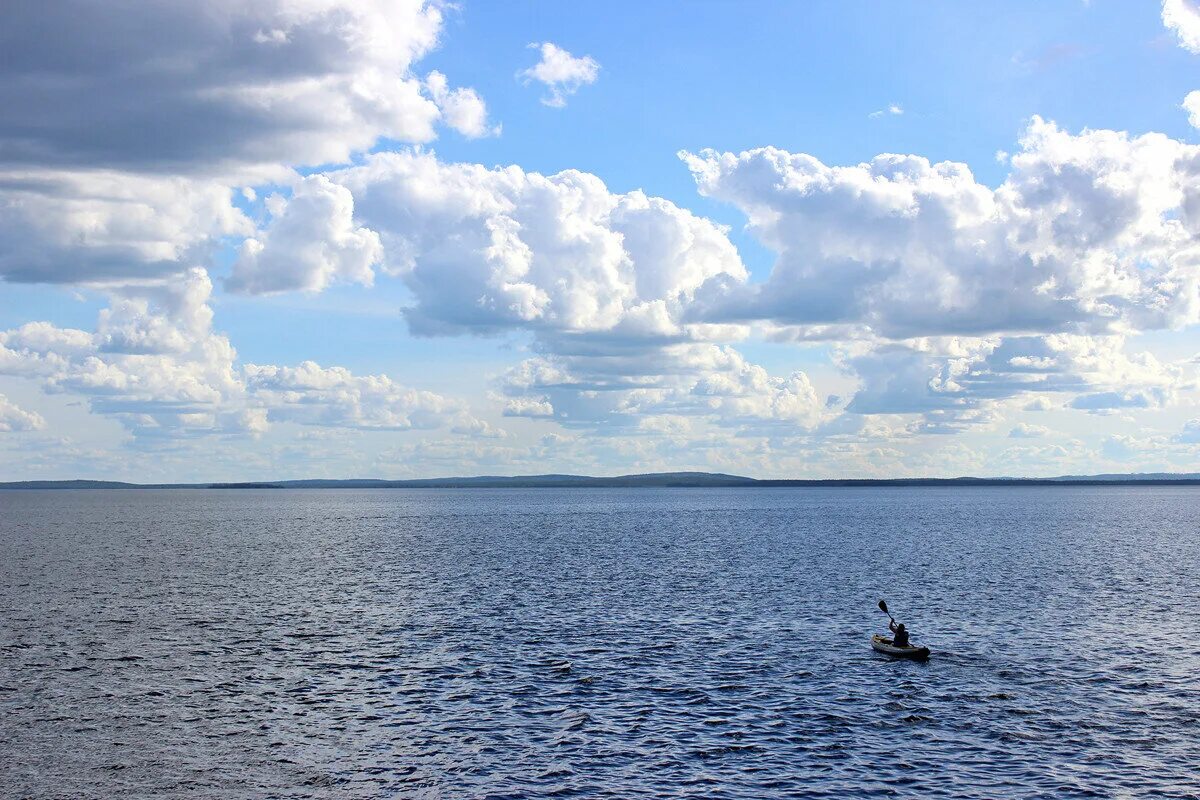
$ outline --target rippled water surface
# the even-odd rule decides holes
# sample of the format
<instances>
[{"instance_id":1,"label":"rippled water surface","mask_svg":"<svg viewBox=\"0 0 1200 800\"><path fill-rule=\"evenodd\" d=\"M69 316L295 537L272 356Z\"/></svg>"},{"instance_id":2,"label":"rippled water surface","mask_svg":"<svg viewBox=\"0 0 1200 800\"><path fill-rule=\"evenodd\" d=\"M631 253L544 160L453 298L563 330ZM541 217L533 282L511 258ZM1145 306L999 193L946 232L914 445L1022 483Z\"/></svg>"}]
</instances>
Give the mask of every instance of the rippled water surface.
<instances>
[{"instance_id":1,"label":"rippled water surface","mask_svg":"<svg viewBox=\"0 0 1200 800\"><path fill-rule=\"evenodd\" d=\"M845 797L880 795L968 797L1200 796L1200 490L1189 488L205 491L57 491L0 493L0 795L7 797ZM927 664L890 660L869 650L869 634L884 629L880 596L935 653Z\"/></svg>"}]
</instances>

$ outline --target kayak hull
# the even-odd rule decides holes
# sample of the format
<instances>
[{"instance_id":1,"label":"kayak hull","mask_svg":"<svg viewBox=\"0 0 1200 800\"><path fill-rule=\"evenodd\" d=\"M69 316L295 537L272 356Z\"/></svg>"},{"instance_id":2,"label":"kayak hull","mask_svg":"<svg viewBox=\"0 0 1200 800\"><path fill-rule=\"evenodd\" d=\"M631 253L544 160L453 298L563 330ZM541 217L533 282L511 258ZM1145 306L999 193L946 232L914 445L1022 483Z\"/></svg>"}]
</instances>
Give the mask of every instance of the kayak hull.
<instances>
[{"instance_id":1,"label":"kayak hull","mask_svg":"<svg viewBox=\"0 0 1200 800\"><path fill-rule=\"evenodd\" d=\"M879 635L872 635L872 648L876 651L897 658L905 658L913 660L925 660L930 656L930 650L926 647L896 647L892 645L892 640Z\"/></svg>"}]
</instances>

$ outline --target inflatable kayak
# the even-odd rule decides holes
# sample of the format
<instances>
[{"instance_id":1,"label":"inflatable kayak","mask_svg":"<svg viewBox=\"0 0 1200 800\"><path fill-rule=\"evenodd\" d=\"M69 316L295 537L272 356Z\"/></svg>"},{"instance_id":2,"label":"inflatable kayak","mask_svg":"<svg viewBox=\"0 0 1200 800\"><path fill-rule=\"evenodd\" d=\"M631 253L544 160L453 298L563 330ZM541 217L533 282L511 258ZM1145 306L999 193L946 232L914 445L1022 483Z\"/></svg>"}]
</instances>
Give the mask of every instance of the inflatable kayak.
<instances>
[{"instance_id":1,"label":"inflatable kayak","mask_svg":"<svg viewBox=\"0 0 1200 800\"><path fill-rule=\"evenodd\" d=\"M872 635L872 647L875 651L895 657L919 660L927 659L930 654L929 648L912 646L906 647L897 647L892 644L893 640L879 635Z\"/></svg>"}]
</instances>

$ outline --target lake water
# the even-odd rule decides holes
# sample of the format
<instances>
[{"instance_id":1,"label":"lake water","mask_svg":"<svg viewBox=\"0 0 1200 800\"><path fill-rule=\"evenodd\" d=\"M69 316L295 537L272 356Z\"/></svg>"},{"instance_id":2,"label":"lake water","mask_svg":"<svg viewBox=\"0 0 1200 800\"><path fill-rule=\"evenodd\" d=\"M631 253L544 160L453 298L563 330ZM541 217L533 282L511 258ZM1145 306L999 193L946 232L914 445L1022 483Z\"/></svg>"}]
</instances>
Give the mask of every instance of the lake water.
<instances>
[{"instance_id":1,"label":"lake water","mask_svg":"<svg viewBox=\"0 0 1200 800\"><path fill-rule=\"evenodd\" d=\"M1200 491L1189 487L852 489L93 491L0 492L0 795L7 797L740 797L1200 797ZM870 651L869 634L886 630L880 597L934 654L927 664L889 660Z\"/></svg>"}]
</instances>

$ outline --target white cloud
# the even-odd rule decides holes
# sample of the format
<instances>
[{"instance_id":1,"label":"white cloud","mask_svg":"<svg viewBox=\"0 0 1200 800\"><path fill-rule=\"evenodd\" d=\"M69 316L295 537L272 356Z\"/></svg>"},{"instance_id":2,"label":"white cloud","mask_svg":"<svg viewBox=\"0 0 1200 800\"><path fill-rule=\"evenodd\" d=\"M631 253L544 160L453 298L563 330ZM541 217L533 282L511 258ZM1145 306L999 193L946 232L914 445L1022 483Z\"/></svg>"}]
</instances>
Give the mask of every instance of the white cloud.
<instances>
[{"instance_id":1,"label":"white cloud","mask_svg":"<svg viewBox=\"0 0 1200 800\"><path fill-rule=\"evenodd\" d=\"M548 418L554 416L554 409L551 403L544 399L528 397L519 397L508 400L505 404L503 412L504 416L513 417Z\"/></svg>"},{"instance_id":2,"label":"white cloud","mask_svg":"<svg viewBox=\"0 0 1200 800\"><path fill-rule=\"evenodd\" d=\"M1160 408L1172 403L1181 390L1193 386L1181 366L1162 363L1148 352L1126 354L1124 337L1056 334L1041 336L913 340L881 345L850 345L842 357L845 368L862 382L847 407L848 412L862 414L920 414L924 432L952 432L993 421L992 410L998 402L1022 396L1034 397L1027 410L1047 410L1053 407L1046 394L1059 394L1072 399L1066 405L1081 410L1102 412L1117 408Z\"/></svg>"},{"instance_id":3,"label":"white cloud","mask_svg":"<svg viewBox=\"0 0 1200 800\"><path fill-rule=\"evenodd\" d=\"M36 412L25 411L13 403L4 395L0 393L0 432L12 432L38 430L45 427L45 420Z\"/></svg>"},{"instance_id":4,"label":"white cloud","mask_svg":"<svg viewBox=\"0 0 1200 800\"><path fill-rule=\"evenodd\" d=\"M703 194L731 202L745 213L752 233L779 255L770 278L754 284L723 227L659 197L610 191L595 175L443 163L421 150L365 155L381 140L428 142L444 125L470 138L499 134L479 94L415 64L438 43L441 3L330 0L148 1L133 12L71 1L13 9L1 33L0 102L23 113L0 120L0 279L90 284L110 297L92 332L33 322L0 334L0 371L85 402L145 443L237 434L281 438L300 426L321 431L420 431L394 453L454 465L625 464L658 467L912 471L953 469L980 457L968 446L923 438L987 428L987 437L1031 438L1049 429L1012 420L1010 411L1058 409L1052 421L1112 412L1142 424L1149 411L1174 406L1196 388L1183 367L1132 350L1136 332L1200 323L1200 148L1161 136L1087 130L1073 135L1035 117L998 188L979 183L965 165L886 153L865 164L838 166L775 149L684 156ZM515 419L512 434L474 416L466 403L380 374L357 375L338 366L240 364L230 339L215 329L208 266L220 248L238 249L226 287L244 293L318 292L340 283L372 284L381 272L405 283L408 325L416 335L504 334L531 355L498 377L488 413ZM1039 446L1011 441L1004 463L1061 463L1103 450L1132 457L1165 443L1192 444L1195 424L1165 433ZM558 106L600 74L597 62L543 42L538 63L519 77L545 86L547 105ZM832 348L841 370L765 369L731 345L753 335ZM1163 18L1190 48L1196 5L1167 0ZM46 421L0 397L0 429L37 428ZM286 458L319 459L321 447L293 445ZM519 441L555 426L570 435ZM1200 92L1183 101L1195 124ZM903 115L894 104L871 117Z\"/></svg>"},{"instance_id":5,"label":"white cloud","mask_svg":"<svg viewBox=\"0 0 1200 800\"><path fill-rule=\"evenodd\" d=\"M242 244L227 285L232 291L260 294L297 290L320 292L336 279L370 286L374 279L374 266L382 257L382 246L376 232L355 225L353 219L353 197L347 189L318 174L300 180L288 201L280 198L273 204L275 211L270 225L255 238L248 238Z\"/></svg>"},{"instance_id":6,"label":"white cloud","mask_svg":"<svg viewBox=\"0 0 1200 800\"><path fill-rule=\"evenodd\" d=\"M490 169L470 164L443 164L430 154L402 152L372 155L363 165L328 174L330 179L353 192L356 220L379 234L385 247L383 269L402 276L415 296L415 305L405 311L411 327L420 334L499 331L519 328L559 333L602 332L625 338L682 336L678 316L691 291L716 274L744 281L745 269L722 228L663 199L636 192L613 195L597 177L572 170L548 177L514 168Z\"/></svg>"},{"instance_id":7,"label":"white cloud","mask_svg":"<svg viewBox=\"0 0 1200 800\"><path fill-rule=\"evenodd\" d=\"M1200 54L1200 8L1194 0L1162 0L1162 18L1164 25L1175 33L1181 46L1193 53Z\"/></svg>"},{"instance_id":8,"label":"white cloud","mask_svg":"<svg viewBox=\"0 0 1200 800\"><path fill-rule=\"evenodd\" d=\"M549 418L569 427L635 428L643 418L687 415L746 432L782 425L794 431L826 430L842 403L823 403L806 375L772 376L725 345L762 319L801 332L796 338L861 337L841 362L859 386L845 409L855 415L907 415L911 433L953 433L996 420L996 404L1021 396L1087 411L1167 407L1185 384L1178 368L1143 354L1126 356L1120 331L1188 322L1197 308L1184 178L1194 149L1165 138L1090 131L1075 137L1035 119L1007 180L997 191L980 186L962 165L932 165L917 157L887 156L854 168L827 168L814 159L771 151L688 159L706 193L718 187L748 212L753 230L782 255L767 283L753 285L722 228L656 197L610 193L596 177L572 171L552 176L466 164L443 164L427 153L382 153L328 177L353 193L358 222L379 233L385 251L381 268L404 279L415 298L406 318L419 335L529 331L540 355L509 371L503 379L505 415ZM1091 204L1086 224L1072 209Z\"/></svg>"},{"instance_id":9,"label":"white cloud","mask_svg":"<svg viewBox=\"0 0 1200 800\"><path fill-rule=\"evenodd\" d=\"M268 408L270 419L318 426L401 431L417 429L435 429L452 423L470 428L475 422L462 403L431 392L411 389L398 384L385 375L356 376L342 367L323 368L310 360L293 367L246 365L245 370L247 388L257 402Z\"/></svg>"},{"instance_id":10,"label":"white cloud","mask_svg":"<svg viewBox=\"0 0 1200 800\"><path fill-rule=\"evenodd\" d=\"M1035 425L1024 423L1019 423L1010 430L1008 436L1011 438L1026 439L1043 437L1049 433L1049 429L1044 426Z\"/></svg>"},{"instance_id":11,"label":"white cloud","mask_svg":"<svg viewBox=\"0 0 1200 800\"><path fill-rule=\"evenodd\" d=\"M503 389L510 398L505 414L516 416L550 416L567 427L619 430L645 429L647 419L675 419L688 416L706 420L715 426L772 432L809 430L828 418L829 412L806 375L799 371L785 378L770 375L763 367L749 362L732 347L703 343L664 344L649 342L617 352L579 348L574 352L561 352L526 360L504 374Z\"/></svg>"},{"instance_id":12,"label":"white cloud","mask_svg":"<svg viewBox=\"0 0 1200 800\"><path fill-rule=\"evenodd\" d=\"M613 194L593 175L570 171L551 176L465 164L444 164L427 154L407 152L372 155L363 165L329 174L353 193L357 220L380 234L385 250L383 269L402 277L415 299L405 313L411 329L423 335L525 331L533 334L540 357L523 362L504 376L504 415L552 419L571 427L634 426L646 415L694 413L718 425L811 427L825 417L825 408L804 373L774 377L730 348L709 343L714 337L726 340L743 335L737 327L685 323L682 319L697 287L718 276L739 285L748 275L724 229L667 201L637 192Z\"/></svg>"},{"instance_id":13,"label":"white cloud","mask_svg":"<svg viewBox=\"0 0 1200 800\"><path fill-rule=\"evenodd\" d=\"M204 270L194 269L185 274L182 279L111 290L110 307L99 312L97 330L92 341L99 352L125 354L185 354L198 342L204 342L212 333L213 312L208 304L212 290L211 282Z\"/></svg>"},{"instance_id":14,"label":"white cloud","mask_svg":"<svg viewBox=\"0 0 1200 800\"><path fill-rule=\"evenodd\" d=\"M156 0L129 5L71 2L15 5L5 10L4 66L0 66L0 106L23 109L0 124L0 161L63 167L103 167L131 171L222 172L253 165L337 163L371 146L380 136L407 141L432 140L440 112L410 68L436 45L442 22L441 4L416 0L201 0L184 3Z\"/></svg>"},{"instance_id":15,"label":"white cloud","mask_svg":"<svg viewBox=\"0 0 1200 800\"><path fill-rule=\"evenodd\" d=\"M47 376L70 362L92 353L95 349L94 335L83 331L58 328L46 322L31 322L12 330L0 332L0 374L27 376Z\"/></svg>"},{"instance_id":16,"label":"white cloud","mask_svg":"<svg viewBox=\"0 0 1200 800\"><path fill-rule=\"evenodd\" d=\"M1186 422L1180 433L1173 437L1173 442L1181 444L1200 444L1200 419L1193 419Z\"/></svg>"},{"instance_id":17,"label":"white cloud","mask_svg":"<svg viewBox=\"0 0 1200 800\"><path fill-rule=\"evenodd\" d=\"M184 279L114 289L110 306L100 312L96 333L62 329L43 322L0 333L0 373L38 380L47 392L85 396L93 412L114 418L144 445L217 434L262 434L270 421L287 421L317 426L387 430L430 429L449 426L491 432L471 416L462 402L429 392L409 389L382 375L356 376L341 367L322 368L310 361L294 367L236 364L236 353L226 336L212 331L211 282L203 269L186 272Z\"/></svg>"},{"instance_id":18,"label":"white cloud","mask_svg":"<svg viewBox=\"0 0 1200 800\"><path fill-rule=\"evenodd\" d=\"M566 50L550 42L529 45L540 51L541 59L537 64L518 73L525 82L536 81L547 87L549 93L542 99L542 103L551 107L560 108L565 106L567 97L574 94L582 86L594 83L598 77L600 64L590 56L576 57Z\"/></svg>"},{"instance_id":19,"label":"white cloud","mask_svg":"<svg viewBox=\"0 0 1200 800\"><path fill-rule=\"evenodd\" d=\"M162 0L116 5L72 0L63 3L19 4L6 9L0 32L0 106L21 112L0 116L0 279L31 282L110 283L182 274L188 268L206 265L223 237L252 235L254 228L232 201L235 188L293 180L295 166L346 162L384 138L418 143L433 139L440 121L471 137L491 132L484 103L472 89L452 88L440 72L421 80L411 67L438 44L443 4L424 0L205 0L183 3Z\"/></svg>"},{"instance_id":20,"label":"white cloud","mask_svg":"<svg viewBox=\"0 0 1200 800\"><path fill-rule=\"evenodd\" d=\"M1185 98L1181 106L1184 110L1188 112L1188 118L1189 124L1196 128L1200 128L1200 91L1191 91Z\"/></svg>"},{"instance_id":21,"label":"white cloud","mask_svg":"<svg viewBox=\"0 0 1200 800\"><path fill-rule=\"evenodd\" d=\"M174 176L129 174L107 170L0 170L0 278L21 281L70 282L99 282L121 278L134 280L180 271L190 263L205 259L210 242L222 236L247 235L254 231L251 222L231 204L232 189L216 181Z\"/></svg>"},{"instance_id":22,"label":"white cloud","mask_svg":"<svg viewBox=\"0 0 1200 800\"><path fill-rule=\"evenodd\" d=\"M489 124L486 104L472 88L449 88L447 78L439 71L431 71L426 79L426 86L442 114L443 122L469 138L479 138L500 133L500 126L493 126Z\"/></svg>"},{"instance_id":23,"label":"white cloud","mask_svg":"<svg viewBox=\"0 0 1200 800\"><path fill-rule=\"evenodd\" d=\"M893 103L888 105L886 108L874 111L869 114L868 117L874 119L880 118L886 115L897 116L904 114L904 109L898 104Z\"/></svg>"},{"instance_id":24,"label":"white cloud","mask_svg":"<svg viewBox=\"0 0 1200 800\"><path fill-rule=\"evenodd\" d=\"M689 319L715 321L767 320L793 326L855 325L889 339L923 335L1055 332L1097 333L1181 326L1200 320L1200 251L1194 236L1200 225L1200 196L1193 176L1200 173L1200 149L1154 133L1136 137L1112 131L1086 131L1074 136L1035 117L1024 135L1007 180L995 191L977 182L965 164L932 163L918 156L883 155L853 167L829 167L812 157L768 148L737 154L682 154L703 194L734 203L748 215L751 232L780 255L768 282L744 288L719 278L700 289Z\"/></svg>"},{"instance_id":25,"label":"white cloud","mask_svg":"<svg viewBox=\"0 0 1200 800\"><path fill-rule=\"evenodd\" d=\"M228 339L211 331L211 311L206 304L212 287L205 271L196 269L185 274L184 279L117 290L109 308L101 312L96 333L58 329L43 322L0 333L0 371L40 380L46 391L86 396L94 413L112 416L143 442L181 438L209 433L252 433L261 429L265 421L260 413L246 407L243 387L234 366L236 354Z\"/></svg>"},{"instance_id":26,"label":"white cloud","mask_svg":"<svg viewBox=\"0 0 1200 800\"><path fill-rule=\"evenodd\" d=\"M460 416L450 428L451 432L475 440L483 439L488 440L500 440L513 438L509 432L486 421L466 416Z\"/></svg>"}]
</instances>

